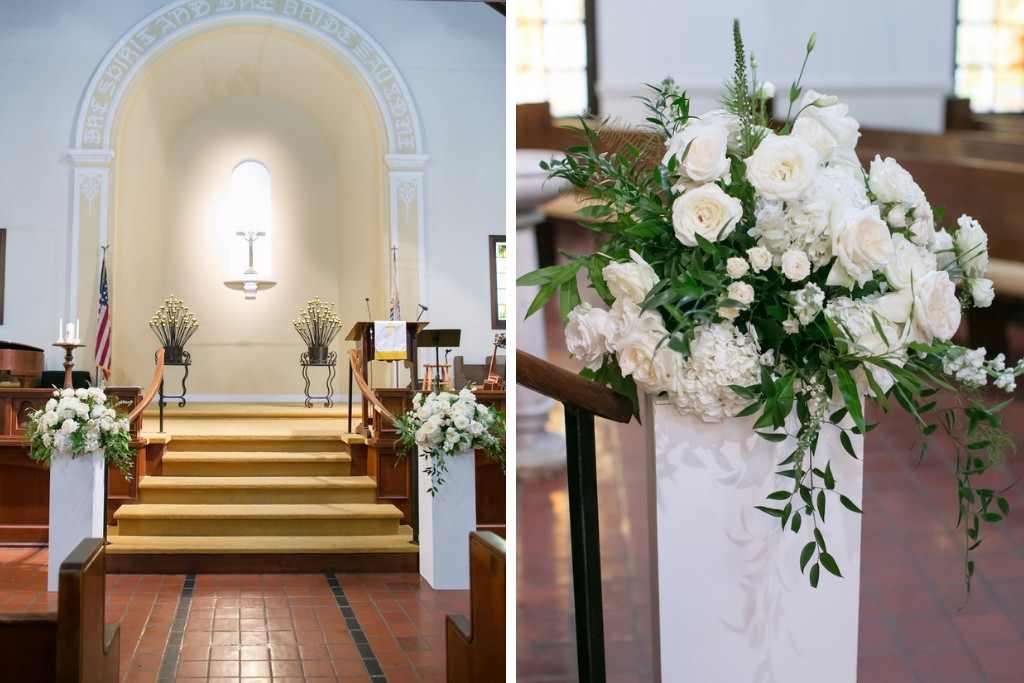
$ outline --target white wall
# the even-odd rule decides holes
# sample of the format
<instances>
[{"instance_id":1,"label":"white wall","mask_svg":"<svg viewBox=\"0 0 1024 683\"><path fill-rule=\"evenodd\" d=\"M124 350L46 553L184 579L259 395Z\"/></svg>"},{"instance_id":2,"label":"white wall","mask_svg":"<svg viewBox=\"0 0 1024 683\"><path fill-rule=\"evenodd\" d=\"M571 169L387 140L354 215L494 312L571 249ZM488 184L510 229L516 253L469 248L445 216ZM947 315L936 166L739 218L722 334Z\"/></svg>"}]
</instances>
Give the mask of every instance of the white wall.
<instances>
[{"instance_id":1,"label":"white wall","mask_svg":"<svg viewBox=\"0 0 1024 683\"><path fill-rule=\"evenodd\" d=\"M408 84L419 112L428 160L424 178L426 233L421 241L421 302L430 307L431 326L463 329L461 353L478 363L491 351L487 234L504 234L505 18L482 3L324 0L364 28L392 58ZM5 311L0 338L46 348L46 369L60 369L62 356L53 346L59 317L94 318L95 309L73 311L78 287L68 276L71 260L71 165L67 155L78 104L93 71L110 48L130 27L166 3L159 0L55 0L45 3L0 3L0 128L4 133L6 155L0 165L0 226L8 229ZM405 318L415 318L417 302L402 300ZM79 362L92 368L90 343ZM129 377L125 382L147 384L150 377ZM375 302L375 315L386 310L387 302Z\"/></svg>"},{"instance_id":2,"label":"white wall","mask_svg":"<svg viewBox=\"0 0 1024 683\"><path fill-rule=\"evenodd\" d=\"M954 0L864 0L856 3L833 0L720 0L713 2L690 0L597 0L598 90L602 113L635 121L641 110L632 98L644 90L637 84L657 82L670 75L692 96L694 114L713 107L724 81L731 76L733 63L732 18L740 19L745 46L757 56L760 78L774 82L781 97L775 101L776 115L783 116L787 110L789 85L797 76L810 33L817 32L817 42L802 83L823 93L840 95L863 126L937 132L944 126L944 101L953 89Z\"/></svg>"}]
</instances>

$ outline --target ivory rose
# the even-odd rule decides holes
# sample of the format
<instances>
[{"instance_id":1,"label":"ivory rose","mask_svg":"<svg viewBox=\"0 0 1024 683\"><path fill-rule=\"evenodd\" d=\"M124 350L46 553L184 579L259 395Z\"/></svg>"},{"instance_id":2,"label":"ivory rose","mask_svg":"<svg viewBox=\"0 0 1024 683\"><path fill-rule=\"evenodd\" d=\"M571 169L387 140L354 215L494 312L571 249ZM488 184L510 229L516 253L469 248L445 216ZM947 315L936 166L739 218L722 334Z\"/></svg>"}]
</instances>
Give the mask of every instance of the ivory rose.
<instances>
[{"instance_id":1,"label":"ivory rose","mask_svg":"<svg viewBox=\"0 0 1024 683\"><path fill-rule=\"evenodd\" d=\"M677 197L672 205L672 218L674 230L677 239L686 246L697 246L696 234L712 242L716 242L731 234L742 214L743 208L740 200L726 194L717 184L707 184L687 191Z\"/></svg>"},{"instance_id":2,"label":"ivory rose","mask_svg":"<svg viewBox=\"0 0 1024 683\"><path fill-rule=\"evenodd\" d=\"M612 261L602 270L602 274L613 296L617 298L627 298L637 303L642 302L652 287L657 283L659 278L651 266L638 254L630 248L629 252L632 262L623 263Z\"/></svg>"},{"instance_id":3,"label":"ivory rose","mask_svg":"<svg viewBox=\"0 0 1024 683\"><path fill-rule=\"evenodd\" d=\"M748 262L744 259L740 257L729 257L726 262L726 268L728 276L734 279L738 279L742 277L748 272L749 266Z\"/></svg>"},{"instance_id":4,"label":"ivory rose","mask_svg":"<svg viewBox=\"0 0 1024 683\"><path fill-rule=\"evenodd\" d=\"M807 256L803 251L795 250L788 250L783 255L781 261L781 268L785 276L791 281L796 282L803 280L810 274L810 262Z\"/></svg>"},{"instance_id":5,"label":"ivory rose","mask_svg":"<svg viewBox=\"0 0 1024 683\"><path fill-rule=\"evenodd\" d=\"M791 200L799 198L814 182L817 177L821 160L816 151L804 141L791 136L781 136L770 134L764 138L753 153L746 161L748 179L758 193L765 198L779 200Z\"/></svg>"},{"instance_id":6,"label":"ivory rose","mask_svg":"<svg viewBox=\"0 0 1024 683\"><path fill-rule=\"evenodd\" d=\"M812 90L808 90L800 102L801 109L792 130L792 135L806 142L825 160L843 159L856 162L854 149L860 135L858 122L848 115L848 106L833 97L825 97Z\"/></svg>"},{"instance_id":7,"label":"ivory rose","mask_svg":"<svg viewBox=\"0 0 1024 683\"><path fill-rule=\"evenodd\" d=\"M892 238L888 226L880 217L878 205L871 205L865 209L849 211L833 226L832 243L836 260L827 278L827 284L835 286L846 286L852 288L854 282L862 286L872 278L874 271L881 269L887 264L894 250Z\"/></svg>"},{"instance_id":8,"label":"ivory rose","mask_svg":"<svg viewBox=\"0 0 1024 683\"><path fill-rule=\"evenodd\" d=\"M668 150L663 159L662 163L667 165L673 157L677 160L677 169L684 184L691 183L701 184L721 179L729 180L730 161L727 156L729 128L713 121L707 122L696 120L683 128L668 141Z\"/></svg>"},{"instance_id":9,"label":"ivory rose","mask_svg":"<svg viewBox=\"0 0 1024 683\"><path fill-rule=\"evenodd\" d=\"M738 281L730 283L727 289L727 297L742 304L750 304L754 298L754 289L750 284Z\"/></svg>"},{"instance_id":10,"label":"ivory rose","mask_svg":"<svg viewBox=\"0 0 1024 683\"><path fill-rule=\"evenodd\" d=\"M747 250L747 255L750 260L751 266L755 272L762 272L772 267L772 255L766 248L758 246L759 247L753 247Z\"/></svg>"},{"instance_id":11,"label":"ivory rose","mask_svg":"<svg viewBox=\"0 0 1024 683\"><path fill-rule=\"evenodd\" d=\"M959 263L967 277L976 278L984 276L988 266L988 242L986 233L977 221L966 215L962 215L957 221L959 228L954 235L954 244Z\"/></svg>"},{"instance_id":12,"label":"ivory rose","mask_svg":"<svg viewBox=\"0 0 1024 683\"><path fill-rule=\"evenodd\" d=\"M913 323L918 333L918 340L928 342L933 339L950 340L959 326L961 318L961 309L956 294L955 286L946 271L933 271L925 276L914 288L914 304Z\"/></svg>"},{"instance_id":13,"label":"ivory rose","mask_svg":"<svg viewBox=\"0 0 1024 683\"><path fill-rule=\"evenodd\" d=\"M906 206L916 206L923 200L924 194L909 172L904 169L892 158L883 158L877 154L870 164L868 176L868 186L879 202L886 204L900 203Z\"/></svg>"},{"instance_id":14,"label":"ivory rose","mask_svg":"<svg viewBox=\"0 0 1024 683\"><path fill-rule=\"evenodd\" d=\"M589 303L583 302L568 313L568 322L565 329L566 345L571 355L584 366L592 370L596 370L600 368L603 362L604 354L609 351L606 337L609 326L609 313L602 309L592 307Z\"/></svg>"},{"instance_id":15,"label":"ivory rose","mask_svg":"<svg viewBox=\"0 0 1024 683\"><path fill-rule=\"evenodd\" d=\"M992 280L985 278L976 278L969 281L969 287L970 293L975 306L981 308L990 307L994 299L994 289Z\"/></svg>"}]
</instances>

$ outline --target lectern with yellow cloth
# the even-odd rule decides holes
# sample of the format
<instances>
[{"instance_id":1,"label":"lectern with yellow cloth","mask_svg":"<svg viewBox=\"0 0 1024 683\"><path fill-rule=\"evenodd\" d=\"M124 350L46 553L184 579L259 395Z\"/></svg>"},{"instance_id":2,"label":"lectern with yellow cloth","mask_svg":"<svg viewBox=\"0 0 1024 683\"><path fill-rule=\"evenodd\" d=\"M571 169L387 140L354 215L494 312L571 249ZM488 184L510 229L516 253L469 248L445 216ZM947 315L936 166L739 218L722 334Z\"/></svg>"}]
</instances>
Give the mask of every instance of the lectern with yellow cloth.
<instances>
[{"instance_id":1,"label":"lectern with yellow cloth","mask_svg":"<svg viewBox=\"0 0 1024 683\"><path fill-rule=\"evenodd\" d=\"M416 340L417 336L429 323L425 321L362 321L355 323L345 340L357 342L359 350L359 370L364 378L369 378L368 369L370 360L403 361L410 370L410 377L415 385L418 365L417 345ZM364 397L362 404L363 426L365 430L369 409L368 400Z\"/></svg>"}]
</instances>

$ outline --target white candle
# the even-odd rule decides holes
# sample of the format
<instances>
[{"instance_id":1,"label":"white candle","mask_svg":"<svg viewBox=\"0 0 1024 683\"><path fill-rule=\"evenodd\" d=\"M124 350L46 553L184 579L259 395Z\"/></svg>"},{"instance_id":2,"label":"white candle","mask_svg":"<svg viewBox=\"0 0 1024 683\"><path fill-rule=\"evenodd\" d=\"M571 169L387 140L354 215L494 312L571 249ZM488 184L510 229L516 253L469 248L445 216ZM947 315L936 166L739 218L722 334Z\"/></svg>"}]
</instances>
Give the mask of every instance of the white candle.
<instances>
[{"instance_id":1,"label":"white candle","mask_svg":"<svg viewBox=\"0 0 1024 683\"><path fill-rule=\"evenodd\" d=\"M66 326L65 331L65 343L73 343L74 337L74 328L73 324L69 322Z\"/></svg>"}]
</instances>

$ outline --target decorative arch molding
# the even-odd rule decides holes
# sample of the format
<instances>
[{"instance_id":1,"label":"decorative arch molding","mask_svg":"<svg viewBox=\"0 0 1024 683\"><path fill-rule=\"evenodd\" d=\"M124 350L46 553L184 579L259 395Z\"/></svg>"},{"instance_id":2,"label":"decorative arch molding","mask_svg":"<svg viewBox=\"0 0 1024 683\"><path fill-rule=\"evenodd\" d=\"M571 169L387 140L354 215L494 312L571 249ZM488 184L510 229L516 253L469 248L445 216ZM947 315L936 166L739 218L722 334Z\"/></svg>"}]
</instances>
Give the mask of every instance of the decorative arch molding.
<instances>
[{"instance_id":1,"label":"decorative arch molding","mask_svg":"<svg viewBox=\"0 0 1024 683\"><path fill-rule=\"evenodd\" d=\"M141 20L122 35L99 63L79 103L69 155L73 165L70 276L70 286L79 292L70 292L72 313L93 305L98 282L99 247L107 245L111 231L116 180L112 173L120 114L145 72L176 46L194 36L227 27L269 27L289 32L326 50L354 75L375 108L382 132L381 169L388 174L381 200L387 214L380 230L386 231L390 249L401 245L412 248L415 258L402 257L399 272L422 285L422 236L425 231L422 196L426 159L419 117L413 95L394 62L373 37L351 19L315 0L175 0Z\"/></svg>"}]
</instances>

